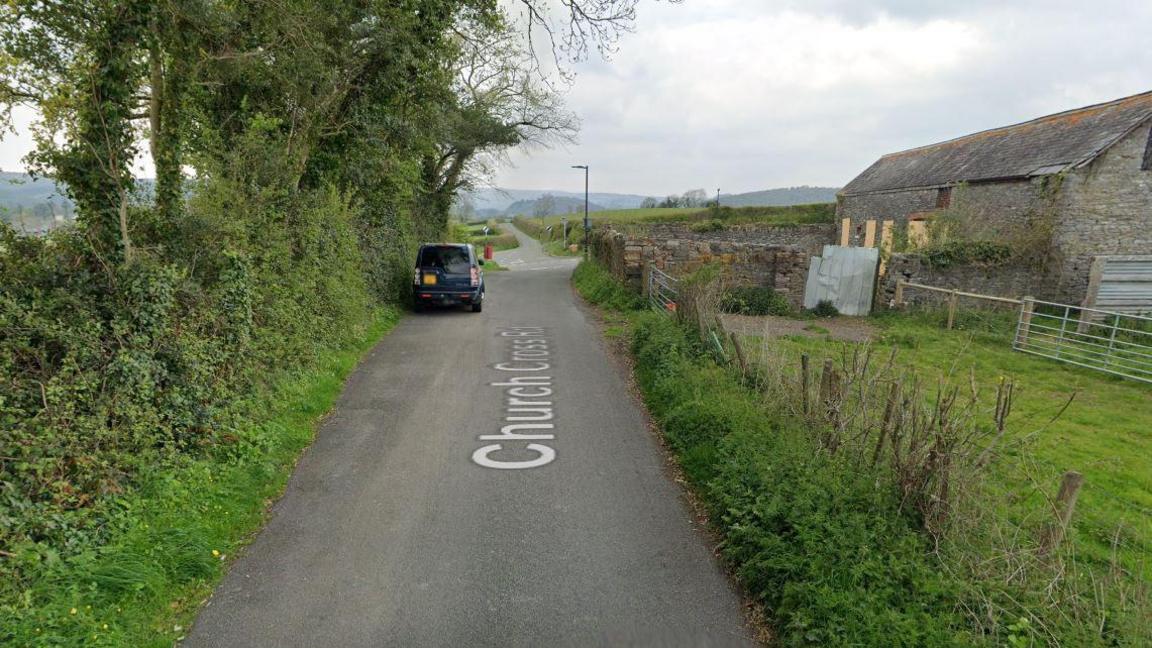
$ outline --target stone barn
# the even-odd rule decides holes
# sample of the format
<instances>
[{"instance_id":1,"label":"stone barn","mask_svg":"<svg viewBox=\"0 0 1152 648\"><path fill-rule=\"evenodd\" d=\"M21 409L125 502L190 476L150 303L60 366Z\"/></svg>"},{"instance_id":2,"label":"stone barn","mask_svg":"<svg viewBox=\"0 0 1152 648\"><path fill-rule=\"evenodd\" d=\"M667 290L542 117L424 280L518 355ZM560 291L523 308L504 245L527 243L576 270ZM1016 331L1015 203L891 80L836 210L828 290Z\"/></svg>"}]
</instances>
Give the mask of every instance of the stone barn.
<instances>
[{"instance_id":1,"label":"stone barn","mask_svg":"<svg viewBox=\"0 0 1152 648\"><path fill-rule=\"evenodd\" d=\"M837 212L844 226L842 239L850 239L849 232L861 232L866 221L892 221L911 246L929 243L933 220L948 217L973 239L1000 241L1010 245L1041 244L1047 261L1033 292L1036 298L1122 310L1151 310L1152 304L1152 98L1152 92L1072 110L883 156L846 186L839 194Z\"/></svg>"}]
</instances>

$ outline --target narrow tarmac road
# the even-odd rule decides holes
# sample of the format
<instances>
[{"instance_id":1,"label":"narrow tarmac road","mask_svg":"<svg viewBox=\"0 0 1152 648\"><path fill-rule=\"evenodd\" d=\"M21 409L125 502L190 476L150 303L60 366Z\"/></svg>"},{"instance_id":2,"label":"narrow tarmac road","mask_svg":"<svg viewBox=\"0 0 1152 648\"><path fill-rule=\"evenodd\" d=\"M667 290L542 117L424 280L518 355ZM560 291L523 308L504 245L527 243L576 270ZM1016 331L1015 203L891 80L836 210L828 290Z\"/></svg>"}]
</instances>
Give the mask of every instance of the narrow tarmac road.
<instances>
[{"instance_id":1,"label":"narrow tarmac road","mask_svg":"<svg viewBox=\"0 0 1152 648\"><path fill-rule=\"evenodd\" d=\"M521 234L523 247L497 256L512 271L489 273L484 312L438 311L406 317L352 375L338 404L303 457L268 525L235 563L195 623L186 646L751 646L739 599L715 561L676 485L667 477L662 454L593 325L576 304L567 280L576 260L545 257L536 242Z\"/></svg>"}]
</instances>

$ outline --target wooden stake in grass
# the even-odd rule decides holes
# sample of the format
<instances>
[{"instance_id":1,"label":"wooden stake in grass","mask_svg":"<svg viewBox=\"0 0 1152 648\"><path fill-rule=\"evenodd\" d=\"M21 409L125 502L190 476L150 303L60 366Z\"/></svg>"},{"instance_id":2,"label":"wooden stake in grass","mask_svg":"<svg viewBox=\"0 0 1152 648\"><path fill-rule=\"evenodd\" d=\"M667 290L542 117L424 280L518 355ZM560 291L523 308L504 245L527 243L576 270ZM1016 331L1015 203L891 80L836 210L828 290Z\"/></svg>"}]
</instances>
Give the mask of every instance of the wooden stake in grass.
<instances>
[{"instance_id":1,"label":"wooden stake in grass","mask_svg":"<svg viewBox=\"0 0 1152 648\"><path fill-rule=\"evenodd\" d=\"M801 354L801 381L802 403L802 411L806 417L810 414L809 400L810 382L810 359L807 353Z\"/></svg>"},{"instance_id":2,"label":"wooden stake in grass","mask_svg":"<svg viewBox=\"0 0 1152 648\"><path fill-rule=\"evenodd\" d=\"M732 330L729 334L741 372L742 377L746 377L748 375L746 357L742 345L736 333Z\"/></svg>"},{"instance_id":3,"label":"wooden stake in grass","mask_svg":"<svg viewBox=\"0 0 1152 648\"><path fill-rule=\"evenodd\" d=\"M901 386L899 381L894 381L891 385L886 403L880 430L880 434L873 453L872 464L874 465L878 462L880 454L883 448L890 431L893 425L899 400L900 388Z\"/></svg>"},{"instance_id":4,"label":"wooden stake in grass","mask_svg":"<svg viewBox=\"0 0 1152 648\"><path fill-rule=\"evenodd\" d=\"M1041 555L1049 555L1058 548L1066 533L1074 511L1079 491L1083 484L1084 479L1082 474L1075 471L1069 471L1064 474L1059 492L1054 505L1055 521L1047 530L1041 542L1040 551Z\"/></svg>"},{"instance_id":5,"label":"wooden stake in grass","mask_svg":"<svg viewBox=\"0 0 1152 648\"><path fill-rule=\"evenodd\" d=\"M824 445L834 453L837 447L841 421L839 416L842 397L841 382L832 359L825 359L821 378L820 399L825 415L825 421L832 429L825 434Z\"/></svg>"},{"instance_id":6,"label":"wooden stake in grass","mask_svg":"<svg viewBox=\"0 0 1152 648\"><path fill-rule=\"evenodd\" d=\"M958 291L954 289L950 293L948 304L948 312L947 329L952 330L954 326L958 301Z\"/></svg>"}]
</instances>

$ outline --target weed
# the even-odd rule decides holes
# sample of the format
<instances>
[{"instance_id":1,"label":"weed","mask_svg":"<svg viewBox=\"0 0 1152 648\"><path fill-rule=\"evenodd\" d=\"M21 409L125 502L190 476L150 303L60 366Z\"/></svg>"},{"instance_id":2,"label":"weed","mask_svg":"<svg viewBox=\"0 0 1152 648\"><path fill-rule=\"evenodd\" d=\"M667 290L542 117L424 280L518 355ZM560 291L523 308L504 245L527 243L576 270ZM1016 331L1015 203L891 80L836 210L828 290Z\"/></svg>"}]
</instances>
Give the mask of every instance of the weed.
<instances>
[{"instance_id":1,"label":"weed","mask_svg":"<svg viewBox=\"0 0 1152 648\"><path fill-rule=\"evenodd\" d=\"M817 317L830 318L838 316L839 312L835 305L830 300L820 300L817 304L811 311L813 315Z\"/></svg>"},{"instance_id":2,"label":"weed","mask_svg":"<svg viewBox=\"0 0 1152 648\"><path fill-rule=\"evenodd\" d=\"M792 310L791 306L785 297L769 287L757 286L737 286L726 290L721 301L720 307L723 312L736 314L757 316L772 315L781 316L790 314Z\"/></svg>"}]
</instances>

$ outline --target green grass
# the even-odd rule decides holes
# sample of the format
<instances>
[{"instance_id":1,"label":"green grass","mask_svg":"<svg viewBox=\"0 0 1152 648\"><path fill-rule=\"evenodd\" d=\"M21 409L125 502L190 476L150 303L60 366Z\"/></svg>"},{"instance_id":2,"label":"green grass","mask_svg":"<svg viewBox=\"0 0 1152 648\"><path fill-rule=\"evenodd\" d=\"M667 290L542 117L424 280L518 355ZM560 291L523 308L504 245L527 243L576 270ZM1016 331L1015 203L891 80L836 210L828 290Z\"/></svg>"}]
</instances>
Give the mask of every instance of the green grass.
<instances>
[{"instance_id":1,"label":"green grass","mask_svg":"<svg viewBox=\"0 0 1152 648\"><path fill-rule=\"evenodd\" d=\"M915 368L931 382L950 373L966 382L970 374L983 389L987 406L991 408L995 385L1003 375L1017 384L1006 455L994 467L993 480L1002 495L1001 513L1019 521L1044 510L1044 495L1055 496L1061 473L1073 469L1085 475L1085 484L1077 504L1072 535L1080 557L1101 568L1109 565L1117 539L1116 557L1123 566L1152 583L1152 386L1010 350L1013 321L1009 317L979 316L958 322L964 330L948 331L942 327L943 315L927 314L912 315L888 314L872 318L881 328L881 337L876 346L885 353L895 347L900 363ZM839 355L841 349L851 347L851 343L790 336L773 342L775 350L797 360L805 351L816 358ZM1074 401L1056 421L1052 420L1075 393Z\"/></svg>"},{"instance_id":2,"label":"green grass","mask_svg":"<svg viewBox=\"0 0 1152 648\"><path fill-rule=\"evenodd\" d=\"M398 310L386 309L341 348L331 350L311 368L278 381L240 406L245 423L229 446L213 448L201 457L142 476L139 488L114 500L107 543L65 559L43 546L21 546L11 560L19 562L25 577L22 583L0 582L0 644L16 646L171 646L189 626L201 604L223 574L230 559L263 524L267 504L280 495L300 452L312 442L318 421L333 406L347 376L363 356L399 319Z\"/></svg>"},{"instance_id":3,"label":"green grass","mask_svg":"<svg viewBox=\"0 0 1152 648\"><path fill-rule=\"evenodd\" d=\"M570 224L569 243L578 245L575 251L565 247L558 223L552 233L548 233L545 228L541 226L539 219L517 218L514 222L521 231L541 242L543 251L550 256L578 256L582 254L582 248L579 244L582 240L582 232Z\"/></svg>"},{"instance_id":4,"label":"green grass","mask_svg":"<svg viewBox=\"0 0 1152 648\"><path fill-rule=\"evenodd\" d=\"M726 560L748 592L765 605L781 645L1047 645L1142 645L1149 633L1148 599L1152 490L1152 390L1148 386L1010 351L1010 316L962 316L959 331L943 331L941 316L896 314L873 318L881 332L879 358L896 347L898 365L916 369L930 387L945 373L966 387L971 373L990 412L999 376L1008 376L1018 385L1008 441L984 479L970 485L980 511L933 553L928 537L883 484L891 477L842 453L830 456L815 446L818 435L781 404L768 401L730 367L718 366L707 346L666 317L633 310L635 298L599 266L583 263L572 277L578 292L610 313L612 336L630 335L642 392L691 484L709 510ZM1050 519L1046 498L1054 497L1062 471L1076 469L1087 476L1070 533L1056 563L999 564L998 546L1027 546ZM853 344L805 337L767 341L765 350L784 362L783 372L808 352L818 368L823 357L840 357ZM1059 565L1063 578L1049 598L1052 564ZM1063 416L1051 422L1074 390L1079 394ZM760 340L748 339L746 350L758 351ZM1025 539L998 536L1015 531ZM970 618L964 608L981 611Z\"/></svg>"},{"instance_id":5,"label":"green grass","mask_svg":"<svg viewBox=\"0 0 1152 648\"><path fill-rule=\"evenodd\" d=\"M724 207L718 212L712 208L689 208L608 210L589 213L589 219L594 224L610 223L618 225L640 225L654 223L683 223L698 222L707 227L759 223L791 225L833 222L835 208L834 204L815 204L780 207ZM535 217L518 217L517 222L529 221L539 226L542 222L544 226L552 225L557 232L562 218L567 216L570 228L579 229L582 225L582 215Z\"/></svg>"},{"instance_id":6,"label":"green grass","mask_svg":"<svg viewBox=\"0 0 1152 648\"><path fill-rule=\"evenodd\" d=\"M477 224L453 225L453 240L469 243L482 250L485 245L491 244L496 252L519 248L519 242L515 235L497 224L481 223ZM489 234L485 236L483 231L485 226L489 227Z\"/></svg>"}]
</instances>

